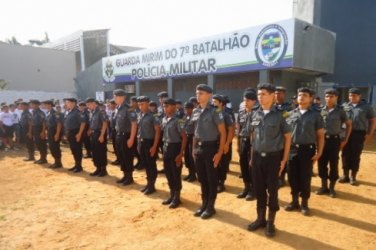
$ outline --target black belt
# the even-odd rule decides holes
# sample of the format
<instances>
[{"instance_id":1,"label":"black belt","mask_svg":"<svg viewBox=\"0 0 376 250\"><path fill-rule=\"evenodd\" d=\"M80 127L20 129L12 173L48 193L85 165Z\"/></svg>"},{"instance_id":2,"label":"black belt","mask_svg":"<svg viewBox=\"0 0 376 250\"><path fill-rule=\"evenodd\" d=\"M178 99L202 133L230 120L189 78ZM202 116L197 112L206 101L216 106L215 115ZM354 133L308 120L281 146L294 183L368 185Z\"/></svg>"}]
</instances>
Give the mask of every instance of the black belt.
<instances>
[{"instance_id":1,"label":"black belt","mask_svg":"<svg viewBox=\"0 0 376 250\"><path fill-rule=\"evenodd\" d=\"M259 152L255 151L254 153L255 153L262 157L272 157L281 156L281 151L271 152Z\"/></svg>"},{"instance_id":2,"label":"black belt","mask_svg":"<svg viewBox=\"0 0 376 250\"><path fill-rule=\"evenodd\" d=\"M197 141L197 145L201 146L205 146L218 145L218 141Z\"/></svg>"},{"instance_id":3,"label":"black belt","mask_svg":"<svg viewBox=\"0 0 376 250\"><path fill-rule=\"evenodd\" d=\"M130 132L117 132L117 135L122 136L130 135Z\"/></svg>"},{"instance_id":4,"label":"black belt","mask_svg":"<svg viewBox=\"0 0 376 250\"><path fill-rule=\"evenodd\" d=\"M292 146L296 148L303 148L307 149L308 148L313 149L315 146L315 144L293 144Z\"/></svg>"},{"instance_id":5,"label":"black belt","mask_svg":"<svg viewBox=\"0 0 376 250\"><path fill-rule=\"evenodd\" d=\"M332 135L326 134L325 137L327 139L338 139L341 137L338 135Z\"/></svg>"}]
</instances>

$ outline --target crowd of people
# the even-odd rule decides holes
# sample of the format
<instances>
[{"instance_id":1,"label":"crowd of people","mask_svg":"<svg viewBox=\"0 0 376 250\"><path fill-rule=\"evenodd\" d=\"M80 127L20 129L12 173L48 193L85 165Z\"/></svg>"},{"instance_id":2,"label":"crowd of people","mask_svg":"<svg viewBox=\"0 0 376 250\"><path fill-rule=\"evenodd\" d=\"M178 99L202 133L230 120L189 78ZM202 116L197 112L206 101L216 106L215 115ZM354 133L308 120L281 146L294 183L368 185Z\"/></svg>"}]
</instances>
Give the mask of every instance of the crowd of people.
<instances>
[{"instance_id":1,"label":"crowd of people","mask_svg":"<svg viewBox=\"0 0 376 250\"><path fill-rule=\"evenodd\" d=\"M322 185L316 194L336 197L335 185L337 181L356 185L363 145L373 135L375 127L375 114L371 106L363 100L359 89L351 88L348 93L348 102L338 105L339 92L335 89L325 89L325 105L321 105L310 88L299 88L291 103L286 102L286 88L262 82L255 88L246 88L237 116L228 105L230 101L227 96L213 93L213 89L205 84L197 84L195 96L184 102L170 98L165 91L158 93L159 105L146 96L131 97L128 103L126 91L118 89L113 92L113 99L104 104L92 98L79 102L74 98L65 98L63 106L52 100L31 100L27 102L19 99L13 104L2 103L0 117L0 139L4 151L17 150L24 144L28 153L26 160L39 164L47 164L47 148L55 161L49 168L63 168L61 142L69 145L75 164L67 170L77 173L83 171L82 158L91 158L96 170L89 175L100 177L107 176L107 148L109 139L112 143L116 158L111 164L120 166L123 176L116 182L126 186L134 183L133 174L135 169L145 169L148 183L141 190L146 196L156 192L155 184L158 177L157 160L160 156L163 161L163 172L167 178L170 195L161 203L172 209L180 207L182 183L181 175L183 164L188 168L188 175L183 179L190 182L199 181L201 188L201 205L193 216L209 219L216 213L215 206L217 194L226 191L225 184L232 156L232 143L237 136L240 170L244 188L237 198L248 200L257 200L257 219L247 226L250 232L265 227L265 234L270 237L275 236L275 217L279 208L278 189L286 184L286 174L291 190L291 202L285 207L286 211L300 210L303 215L310 215L309 203L313 165L317 162ZM338 165L341 150L343 176L339 178ZM34 159L36 148L40 156L39 160Z\"/></svg>"}]
</instances>

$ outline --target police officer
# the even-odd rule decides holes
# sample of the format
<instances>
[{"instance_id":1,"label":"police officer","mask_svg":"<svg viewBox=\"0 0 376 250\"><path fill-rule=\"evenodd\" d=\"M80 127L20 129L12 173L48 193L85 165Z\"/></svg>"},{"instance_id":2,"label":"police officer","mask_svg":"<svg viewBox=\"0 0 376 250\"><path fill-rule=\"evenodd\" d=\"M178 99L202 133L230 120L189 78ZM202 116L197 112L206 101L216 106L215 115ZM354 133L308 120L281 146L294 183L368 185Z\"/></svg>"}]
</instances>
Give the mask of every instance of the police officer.
<instances>
[{"instance_id":1,"label":"police officer","mask_svg":"<svg viewBox=\"0 0 376 250\"><path fill-rule=\"evenodd\" d=\"M159 100L160 105L159 105L157 110L158 112L158 118L161 122L164 116L165 116L164 112L163 105L164 100L168 98L168 93L166 91L162 91L158 93L157 96ZM163 143L162 138L163 140L163 131L161 131L160 141L159 146L161 152L163 153ZM162 173L165 171L161 170L160 173Z\"/></svg>"},{"instance_id":2,"label":"police officer","mask_svg":"<svg viewBox=\"0 0 376 250\"><path fill-rule=\"evenodd\" d=\"M110 121L110 131L111 139L115 156L115 160L110 164L114 165L118 165L120 164L118 154L116 147L116 128L115 130L116 122L116 104L114 100L112 99L110 102L109 107L111 111L111 113L109 117Z\"/></svg>"},{"instance_id":3,"label":"police officer","mask_svg":"<svg viewBox=\"0 0 376 250\"><path fill-rule=\"evenodd\" d=\"M194 125L192 121L192 114L194 106L193 103L187 102L186 101L184 105L185 111L185 118L184 116L185 124L185 129L187 136L187 144L184 155L184 161L185 165L188 169L188 175L183 179L189 182L193 182L197 180L196 173L193 156L192 153L194 129Z\"/></svg>"},{"instance_id":4,"label":"police officer","mask_svg":"<svg viewBox=\"0 0 376 250\"><path fill-rule=\"evenodd\" d=\"M344 175L339 182L342 183L346 183L350 182L351 185L356 185L356 176L359 170L360 164L360 158L363 148L364 144L372 137L374 132L376 123L375 113L372 107L363 101L362 100L361 91L357 88L351 88L349 91L349 102L344 104L343 106L348 116L352 121L352 128L350 136L348 142L342 151L342 162ZM349 174L351 169L351 175Z\"/></svg>"},{"instance_id":5,"label":"police officer","mask_svg":"<svg viewBox=\"0 0 376 250\"><path fill-rule=\"evenodd\" d=\"M229 167L232 155L232 142L235 132L235 125L234 121L229 112L226 112L225 109L226 99L221 95L216 94L212 96L214 108L215 107L223 112L222 113L224 120L226 131L226 140L223 153L218 170L218 183L217 192L220 193L225 191L225 182L227 178L227 174L229 170Z\"/></svg>"},{"instance_id":6,"label":"police officer","mask_svg":"<svg viewBox=\"0 0 376 250\"><path fill-rule=\"evenodd\" d=\"M311 105L314 92L308 88L304 87L298 89L298 95L297 99L299 106L291 112L286 122L292 127L292 145L288 171L288 177L291 189L292 202L286 206L285 211L291 211L300 208L299 201L299 194L302 199L301 208L302 215L308 216L310 212L308 205L308 199L310 198L311 188L311 182L313 165L321 156L323 151L325 139L324 125L320 113L312 109Z\"/></svg>"},{"instance_id":7,"label":"police officer","mask_svg":"<svg viewBox=\"0 0 376 250\"><path fill-rule=\"evenodd\" d=\"M321 111L321 115L323 118L325 130L325 143L323 153L318 162L319 175L321 179L321 188L315 193L319 195L328 194L333 198L336 196L335 188L335 184L338 178L338 168L339 152L346 144L350 135L352 123L348 118L344 110L337 105L339 92L335 89L325 89L325 98L326 104ZM344 140L341 142L340 134L344 123L346 126L346 134ZM328 162L330 165L329 175L328 173ZM328 179L331 181L328 189Z\"/></svg>"},{"instance_id":8,"label":"police officer","mask_svg":"<svg viewBox=\"0 0 376 250\"><path fill-rule=\"evenodd\" d=\"M40 153L40 159L34 162L35 163L39 164L43 164L47 163L47 144L45 131L46 125L46 116L44 112L39 108L41 104L39 100L30 100L31 108L33 109L32 118L32 132L35 144L37 148Z\"/></svg>"},{"instance_id":9,"label":"police officer","mask_svg":"<svg viewBox=\"0 0 376 250\"><path fill-rule=\"evenodd\" d=\"M175 114L177 118L182 119L183 119L185 114L182 102L181 100L175 100L176 104L176 112Z\"/></svg>"},{"instance_id":10,"label":"police officer","mask_svg":"<svg viewBox=\"0 0 376 250\"><path fill-rule=\"evenodd\" d=\"M135 140L134 147L133 145L134 149L135 158L137 159L137 163L134 165L134 169L136 169L140 170L145 168L146 167L139 163L141 163L141 158L139 153L137 149L138 141L139 140ZM129 99L131 100L130 104L130 108L129 110L136 113L136 117L138 117L140 113L140 110L138 106L137 97L135 96L133 96Z\"/></svg>"},{"instance_id":11,"label":"police officer","mask_svg":"<svg viewBox=\"0 0 376 250\"><path fill-rule=\"evenodd\" d=\"M32 133L32 115L29 110L29 103L25 102L21 102L21 108L22 112L20 120L21 130L21 137L25 144L28 152L28 158L24 159L24 161L35 161L34 154L35 148Z\"/></svg>"},{"instance_id":12,"label":"police officer","mask_svg":"<svg viewBox=\"0 0 376 250\"><path fill-rule=\"evenodd\" d=\"M91 158L92 156L91 150L92 152L90 138L87 133L90 125L90 113L84 101L82 101L78 104L80 112L82 118L85 122L85 128L82 137L83 144L85 148L86 152L86 155L83 157L86 158Z\"/></svg>"},{"instance_id":13,"label":"police officer","mask_svg":"<svg viewBox=\"0 0 376 250\"><path fill-rule=\"evenodd\" d=\"M51 168L62 168L61 156L60 141L62 136L63 126L63 120L64 118L62 114L54 110L53 107L54 105L52 100L48 100L43 102L47 110L46 125L47 131L47 135L48 143L51 154L53 156L55 163L49 166Z\"/></svg>"},{"instance_id":14,"label":"police officer","mask_svg":"<svg viewBox=\"0 0 376 250\"><path fill-rule=\"evenodd\" d=\"M199 104L196 97L194 96L192 97L190 97L188 101L189 102L193 104L195 109L196 108L197 108Z\"/></svg>"},{"instance_id":15,"label":"police officer","mask_svg":"<svg viewBox=\"0 0 376 250\"><path fill-rule=\"evenodd\" d=\"M265 234L269 237L275 236L275 225L274 225L276 213L279 209L278 198L278 177L282 172L286 165L288 159L291 142L291 131L284 118L274 105L275 91L274 85L267 83L262 83L257 86L258 92L257 91L260 108L253 112L251 120L252 138L252 153L251 162L254 191L257 199L257 219L248 226L248 230L253 231L266 226ZM266 219L266 207L268 203L269 208L267 222Z\"/></svg>"},{"instance_id":16,"label":"police officer","mask_svg":"<svg viewBox=\"0 0 376 250\"><path fill-rule=\"evenodd\" d=\"M89 175L94 176L102 177L107 175L107 169L106 171L107 163L107 131L109 120L107 115L105 111L100 109L97 101L93 98L87 98L86 103L88 107L91 112L90 124L89 126L88 135L90 138L92 153L92 157L94 165L97 169Z\"/></svg>"},{"instance_id":17,"label":"police officer","mask_svg":"<svg viewBox=\"0 0 376 250\"><path fill-rule=\"evenodd\" d=\"M118 106L117 110L116 119L116 123L115 127L117 132L116 141L116 145L117 149L122 172L124 177L117 181L117 183L121 183L124 185L129 185L134 183L133 177L134 165L133 167L134 151L134 145L136 137L137 129L137 118L136 113L131 111L129 106L126 102L126 93L123 89L118 89L113 92L115 101Z\"/></svg>"},{"instance_id":18,"label":"police officer","mask_svg":"<svg viewBox=\"0 0 376 250\"><path fill-rule=\"evenodd\" d=\"M251 154L251 143L250 139L251 133L251 127L250 127L253 108L255 107L257 99L257 94L253 91L245 91L243 95L244 109L240 110L237 119L238 142L239 160L244 187L243 191L237 195L237 198L244 198L249 201L254 199L252 180L252 172L249 167L249 163Z\"/></svg>"},{"instance_id":19,"label":"police officer","mask_svg":"<svg viewBox=\"0 0 376 250\"><path fill-rule=\"evenodd\" d=\"M82 160L83 156L82 149L83 143L82 139L86 124L86 122L80 112L77 106L77 100L74 98L65 98L66 113L64 121L64 126L65 134L69 143L70 148L74 158L75 165L68 170L77 173L82 171Z\"/></svg>"},{"instance_id":20,"label":"police officer","mask_svg":"<svg viewBox=\"0 0 376 250\"><path fill-rule=\"evenodd\" d=\"M203 219L207 219L213 216L216 212L214 207L217 195L218 173L218 168L224 149L224 145L226 141L226 131L222 111L216 109L210 105L213 91L211 87L205 84L200 84L196 86L196 93L199 104L198 108L194 109L192 116L192 120L194 124L194 130L193 147L196 170L201 187L202 205L195 213L194 215Z\"/></svg>"},{"instance_id":21,"label":"police officer","mask_svg":"<svg viewBox=\"0 0 376 250\"><path fill-rule=\"evenodd\" d=\"M163 131L163 158L164 168L166 176L170 190L170 197L162 202L163 205L169 205L169 208L177 208L181 203L180 199L180 195L182 187L181 177L182 165L183 154L184 154L187 142L187 137L185 129L185 123L183 119L179 119L176 115L176 103L174 99L170 98L165 99L163 106L164 106L165 117L163 118L161 127Z\"/></svg>"},{"instance_id":22,"label":"police officer","mask_svg":"<svg viewBox=\"0 0 376 250\"><path fill-rule=\"evenodd\" d=\"M138 107L140 111L138 118L138 134L137 132L138 149L141 160L140 164L146 167L147 185L143 188L141 190L146 196L155 192L155 184L157 176L157 167L156 163L158 152L158 146L160 139L160 132L161 130L159 120L151 113L149 109L149 105L150 99L146 96L141 96L137 98Z\"/></svg>"}]
</instances>

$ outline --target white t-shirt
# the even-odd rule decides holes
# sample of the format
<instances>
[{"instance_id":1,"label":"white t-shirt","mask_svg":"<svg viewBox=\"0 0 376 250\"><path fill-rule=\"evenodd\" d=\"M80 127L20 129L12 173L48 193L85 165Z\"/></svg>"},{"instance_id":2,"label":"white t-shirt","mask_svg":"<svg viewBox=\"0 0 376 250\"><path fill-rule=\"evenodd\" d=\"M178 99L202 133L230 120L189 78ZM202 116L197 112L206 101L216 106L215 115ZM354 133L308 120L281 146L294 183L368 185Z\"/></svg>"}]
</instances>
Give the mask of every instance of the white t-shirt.
<instances>
[{"instance_id":1,"label":"white t-shirt","mask_svg":"<svg viewBox=\"0 0 376 250\"><path fill-rule=\"evenodd\" d=\"M4 125L8 126L12 126L13 124L13 115L9 112L5 113L4 111L3 114L2 112L0 116L0 120Z\"/></svg>"}]
</instances>

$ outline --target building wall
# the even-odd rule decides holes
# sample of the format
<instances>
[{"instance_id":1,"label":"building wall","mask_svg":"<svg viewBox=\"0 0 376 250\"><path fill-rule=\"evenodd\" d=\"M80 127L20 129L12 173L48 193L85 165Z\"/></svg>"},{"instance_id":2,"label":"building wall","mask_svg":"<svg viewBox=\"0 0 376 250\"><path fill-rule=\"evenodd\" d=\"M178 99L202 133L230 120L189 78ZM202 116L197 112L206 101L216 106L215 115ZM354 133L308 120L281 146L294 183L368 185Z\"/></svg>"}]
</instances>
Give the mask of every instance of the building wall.
<instances>
[{"instance_id":1,"label":"building wall","mask_svg":"<svg viewBox=\"0 0 376 250\"><path fill-rule=\"evenodd\" d=\"M75 92L74 81L76 74L75 56L73 52L60 51L43 48L37 48L29 46L19 46L3 44L0 44L0 79L3 79L9 82L8 90L17 90L21 91L25 90L44 91L52 91Z\"/></svg>"}]
</instances>

